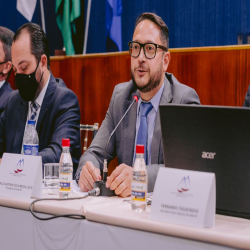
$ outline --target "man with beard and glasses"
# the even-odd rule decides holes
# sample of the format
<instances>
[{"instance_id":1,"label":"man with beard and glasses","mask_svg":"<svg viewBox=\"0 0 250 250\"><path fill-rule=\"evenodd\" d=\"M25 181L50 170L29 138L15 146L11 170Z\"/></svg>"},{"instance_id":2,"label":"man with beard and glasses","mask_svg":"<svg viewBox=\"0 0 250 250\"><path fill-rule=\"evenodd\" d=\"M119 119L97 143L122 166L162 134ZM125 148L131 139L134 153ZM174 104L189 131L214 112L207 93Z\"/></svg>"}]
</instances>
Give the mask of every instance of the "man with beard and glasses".
<instances>
[{"instance_id":1,"label":"man with beard and glasses","mask_svg":"<svg viewBox=\"0 0 250 250\"><path fill-rule=\"evenodd\" d=\"M9 97L11 92L12 92L12 89L10 85L7 81L7 79L9 76L12 68L11 57L11 47L13 40L14 33L10 30L4 27L0 27L0 117L3 112L7 103Z\"/></svg>"},{"instance_id":2,"label":"man with beard and glasses","mask_svg":"<svg viewBox=\"0 0 250 250\"><path fill-rule=\"evenodd\" d=\"M133 39L129 44L129 50L131 57L131 81L119 84L115 87L106 116L96 136L87 151L82 155L76 175L76 179L82 191L92 190L94 181L101 180L100 172L103 168L103 163L106 144L111 133L118 123L133 100L134 95L140 95L138 103L134 104L125 117L114 134L110 141L107 153L107 161L109 162L117 155L118 165L107 180L106 185L118 195L125 197L131 194L132 165L135 159L135 148L136 144L144 144L145 150L145 157L148 175L148 192L153 191L154 186L159 167L164 167L163 151L161 139L161 133L159 111L159 105L168 103L185 104L200 104L199 97L193 89L178 82L176 78L171 74L166 73L170 60L170 54L168 50L169 39L168 36L168 28L162 19L154 13L142 13L136 21Z\"/></svg>"},{"instance_id":3,"label":"man with beard and glasses","mask_svg":"<svg viewBox=\"0 0 250 250\"><path fill-rule=\"evenodd\" d=\"M21 154L23 151L23 139L28 120L34 120L39 139L39 154L42 158L43 164L48 163L58 163L62 151L61 144L62 138L70 138L70 150L74 166L76 169L81 155L80 134L80 110L78 100L75 94L70 90L66 86L62 79L54 78L50 70L50 66L49 43L43 30L38 24L28 23L20 27L15 33L11 50L12 56L13 70L15 74L15 80L18 90L12 92L0 121L0 159L4 152Z\"/></svg>"}]
</instances>

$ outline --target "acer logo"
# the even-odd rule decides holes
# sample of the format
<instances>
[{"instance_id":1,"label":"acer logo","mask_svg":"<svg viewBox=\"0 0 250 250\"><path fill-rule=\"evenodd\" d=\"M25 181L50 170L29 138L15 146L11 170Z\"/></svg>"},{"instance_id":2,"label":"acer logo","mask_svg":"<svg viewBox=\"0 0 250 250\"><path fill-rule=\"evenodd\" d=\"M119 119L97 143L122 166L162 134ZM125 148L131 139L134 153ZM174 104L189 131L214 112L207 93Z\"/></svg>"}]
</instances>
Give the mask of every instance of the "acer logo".
<instances>
[{"instance_id":1,"label":"acer logo","mask_svg":"<svg viewBox=\"0 0 250 250\"><path fill-rule=\"evenodd\" d=\"M217 153L207 152L202 152L202 158L209 159L214 159L214 158L216 154Z\"/></svg>"}]
</instances>

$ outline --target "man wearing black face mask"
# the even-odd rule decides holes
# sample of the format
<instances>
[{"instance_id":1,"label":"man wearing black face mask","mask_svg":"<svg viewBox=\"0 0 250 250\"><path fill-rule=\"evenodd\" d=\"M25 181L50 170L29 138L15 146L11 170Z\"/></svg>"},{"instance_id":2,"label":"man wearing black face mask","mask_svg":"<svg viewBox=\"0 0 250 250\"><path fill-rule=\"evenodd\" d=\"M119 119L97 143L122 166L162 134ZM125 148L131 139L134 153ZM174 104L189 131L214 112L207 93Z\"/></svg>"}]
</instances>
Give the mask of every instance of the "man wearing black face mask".
<instances>
[{"instance_id":1,"label":"man wearing black face mask","mask_svg":"<svg viewBox=\"0 0 250 250\"><path fill-rule=\"evenodd\" d=\"M12 91L10 84L6 81L11 71L12 66L11 59L11 47L13 39L14 33L10 30L4 27L0 27L0 117L3 112L7 103L9 96Z\"/></svg>"},{"instance_id":2,"label":"man wearing black face mask","mask_svg":"<svg viewBox=\"0 0 250 250\"><path fill-rule=\"evenodd\" d=\"M28 75L27 74L17 73L15 75L15 81L20 95L24 101L32 101L40 94L38 90L40 84L41 84L44 72L43 71L40 79L38 83L36 79L36 74L39 64L40 63L38 63L35 71L32 73Z\"/></svg>"},{"instance_id":3,"label":"man wearing black face mask","mask_svg":"<svg viewBox=\"0 0 250 250\"><path fill-rule=\"evenodd\" d=\"M77 167L81 152L80 141L80 132L79 128L80 122L80 110L78 100L75 94L70 90L66 86L62 80L54 78L50 70L50 62L48 41L45 34L40 26L32 23L28 23L19 28L14 36L12 48L12 54L13 70L15 74L15 79L18 90L13 92L10 97L0 122L0 159L4 152L15 153L21 153L24 133L26 128L27 120L34 120L36 123L36 128L39 138L39 153L42 157L43 164L51 162L59 162L61 153L61 142L62 138L70 138L70 147L74 168Z\"/></svg>"}]
</instances>

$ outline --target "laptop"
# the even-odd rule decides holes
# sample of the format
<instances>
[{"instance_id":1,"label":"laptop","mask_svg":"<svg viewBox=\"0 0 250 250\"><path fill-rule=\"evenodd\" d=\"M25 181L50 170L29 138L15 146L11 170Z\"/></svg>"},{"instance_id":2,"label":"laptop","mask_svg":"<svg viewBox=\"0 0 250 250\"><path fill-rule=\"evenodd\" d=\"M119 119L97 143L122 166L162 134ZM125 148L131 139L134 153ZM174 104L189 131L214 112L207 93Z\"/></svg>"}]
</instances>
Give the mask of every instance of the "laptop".
<instances>
[{"instance_id":1,"label":"laptop","mask_svg":"<svg viewBox=\"0 0 250 250\"><path fill-rule=\"evenodd\" d=\"M164 153L164 162L166 167L215 173L216 177L216 213L231 216L246 218L250 219L250 109L234 107L210 106L176 105L171 104L159 106L160 112L161 124Z\"/></svg>"}]
</instances>

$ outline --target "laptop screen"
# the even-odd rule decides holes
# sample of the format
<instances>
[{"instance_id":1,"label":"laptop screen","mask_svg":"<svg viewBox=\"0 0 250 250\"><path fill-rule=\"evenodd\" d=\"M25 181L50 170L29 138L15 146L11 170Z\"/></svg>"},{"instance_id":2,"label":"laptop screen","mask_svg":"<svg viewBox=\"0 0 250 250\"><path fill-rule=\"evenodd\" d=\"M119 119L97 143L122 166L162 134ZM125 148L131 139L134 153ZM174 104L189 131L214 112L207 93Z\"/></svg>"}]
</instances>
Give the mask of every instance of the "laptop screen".
<instances>
[{"instance_id":1,"label":"laptop screen","mask_svg":"<svg viewBox=\"0 0 250 250\"><path fill-rule=\"evenodd\" d=\"M164 162L166 167L202 171L215 173L216 177L216 212L221 214L246 218L250 218L250 109L231 107L179 105L168 104L160 107L160 113L162 134L164 153Z\"/></svg>"}]
</instances>

